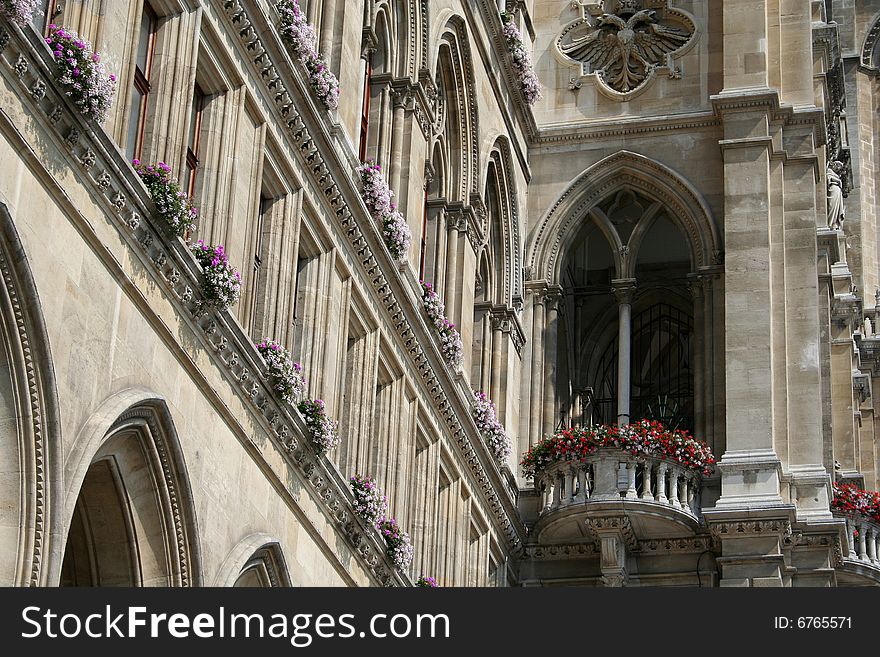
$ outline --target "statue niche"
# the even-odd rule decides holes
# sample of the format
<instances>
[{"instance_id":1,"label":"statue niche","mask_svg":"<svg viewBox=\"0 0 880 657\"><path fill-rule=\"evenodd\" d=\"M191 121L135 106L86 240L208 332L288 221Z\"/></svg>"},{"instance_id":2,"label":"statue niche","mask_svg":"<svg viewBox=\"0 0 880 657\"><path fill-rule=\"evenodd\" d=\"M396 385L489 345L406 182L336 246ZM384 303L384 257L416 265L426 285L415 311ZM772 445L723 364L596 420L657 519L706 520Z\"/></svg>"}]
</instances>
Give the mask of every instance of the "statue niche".
<instances>
[{"instance_id":1,"label":"statue niche","mask_svg":"<svg viewBox=\"0 0 880 657\"><path fill-rule=\"evenodd\" d=\"M830 230L842 230L842 225L845 218L845 210L843 186L843 178L845 170L845 165L839 161L833 161L828 166L826 171L827 189L827 225Z\"/></svg>"}]
</instances>

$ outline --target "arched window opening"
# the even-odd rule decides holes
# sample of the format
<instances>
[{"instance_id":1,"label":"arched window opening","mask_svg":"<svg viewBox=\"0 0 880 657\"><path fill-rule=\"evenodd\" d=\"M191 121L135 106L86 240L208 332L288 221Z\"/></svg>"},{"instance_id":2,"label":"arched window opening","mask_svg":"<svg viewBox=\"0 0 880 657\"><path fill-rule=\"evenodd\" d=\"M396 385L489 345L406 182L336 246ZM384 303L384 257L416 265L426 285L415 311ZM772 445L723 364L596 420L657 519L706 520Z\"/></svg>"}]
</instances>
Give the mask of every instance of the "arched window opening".
<instances>
[{"instance_id":1,"label":"arched window opening","mask_svg":"<svg viewBox=\"0 0 880 657\"><path fill-rule=\"evenodd\" d=\"M90 459L81 461L71 482L76 497L63 555L60 584L70 586L189 586L198 584L198 555L194 530L192 500L179 445L164 403L153 399L124 412L105 434L91 433L79 437L80 445L98 447ZM104 410L99 409L85 426L98 426L103 422ZM112 408L117 398L105 403Z\"/></svg>"},{"instance_id":2,"label":"arched window opening","mask_svg":"<svg viewBox=\"0 0 880 657\"><path fill-rule=\"evenodd\" d=\"M137 538L134 533L133 521L125 501L126 495L115 459L103 459L92 464L88 471L75 507L62 566L60 586L124 586L129 587L141 585L140 566L137 551Z\"/></svg>"},{"instance_id":3,"label":"arched window opening","mask_svg":"<svg viewBox=\"0 0 880 657\"><path fill-rule=\"evenodd\" d=\"M693 348L694 313L688 289L688 274L693 270L688 240L660 204L624 188L591 212L568 249L559 275L563 298L558 311L558 375L561 421L557 424L590 424L625 423L644 418L659 420L670 427L695 429ZM617 238L624 246L615 259L611 246Z\"/></svg>"},{"instance_id":4,"label":"arched window opening","mask_svg":"<svg viewBox=\"0 0 880 657\"><path fill-rule=\"evenodd\" d=\"M442 224L442 211L445 204L446 166L442 143L438 140L434 146L430 169L431 175L426 186L420 245L420 279L432 284L437 290L441 291L442 277L441 265L443 261L440 255L442 249L445 249L445 229Z\"/></svg>"}]
</instances>

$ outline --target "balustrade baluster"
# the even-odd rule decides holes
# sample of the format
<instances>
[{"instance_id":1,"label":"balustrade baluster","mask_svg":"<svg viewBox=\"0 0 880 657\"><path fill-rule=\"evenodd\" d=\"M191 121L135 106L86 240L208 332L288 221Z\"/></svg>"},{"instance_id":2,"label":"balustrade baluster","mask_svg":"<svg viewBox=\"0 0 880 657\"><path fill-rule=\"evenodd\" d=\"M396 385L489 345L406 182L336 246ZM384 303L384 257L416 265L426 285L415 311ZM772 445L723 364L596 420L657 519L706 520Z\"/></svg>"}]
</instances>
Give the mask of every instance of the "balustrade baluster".
<instances>
[{"instance_id":1,"label":"balustrade baluster","mask_svg":"<svg viewBox=\"0 0 880 657\"><path fill-rule=\"evenodd\" d=\"M666 504L668 500L666 493L666 475L668 467L666 463L661 462L658 467L657 488L657 494L656 501Z\"/></svg>"},{"instance_id":2,"label":"balustrade baluster","mask_svg":"<svg viewBox=\"0 0 880 657\"><path fill-rule=\"evenodd\" d=\"M578 486L578 490L575 502L584 502L588 495L586 487L586 464L580 464L576 472Z\"/></svg>"},{"instance_id":3,"label":"balustrade baluster","mask_svg":"<svg viewBox=\"0 0 880 657\"><path fill-rule=\"evenodd\" d=\"M671 466L670 471L670 480L669 503L676 508L680 508L681 504L679 500L678 489L678 478L679 474L677 468Z\"/></svg>"},{"instance_id":4,"label":"balustrade baluster","mask_svg":"<svg viewBox=\"0 0 880 657\"><path fill-rule=\"evenodd\" d=\"M636 486L636 472L637 464L634 462L629 462L626 464L627 478L627 488L625 497L628 499L637 499L638 497Z\"/></svg>"},{"instance_id":5,"label":"balustrade baluster","mask_svg":"<svg viewBox=\"0 0 880 657\"><path fill-rule=\"evenodd\" d=\"M877 532L873 526L867 529L867 545L868 559L874 564L877 560L877 551L876 544Z\"/></svg>"},{"instance_id":6,"label":"balustrade baluster","mask_svg":"<svg viewBox=\"0 0 880 657\"><path fill-rule=\"evenodd\" d=\"M642 490L641 499L646 500L653 501L652 486L652 472L653 468L651 462L646 462L644 465Z\"/></svg>"},{"instance_id":7,"label":"balustrade baluster","mask_svg":"<svg viewBox=\"0 0 880 657\"><path fill-rule=\"evenodd\" d=\"M691 476L686 479L687 490L686 499L687 509L689 509L692 514L696 516L698 513L696 506L696 482L695 477Z\"/></svg>"},{"instance_id":8,"label":"balustrade baluster","mask_svg":"<svg viewBox=\"0 0 880 657\"><path fill-rule=\"evenodd\" d=\"M591 497L593 488L594 476L593 468L593 464L584 464L585 486L585 496L588 500Z\"/></svg>"},{"instance_id":9,"label":"balustrade baluster","mask_svg":"<svg viewBox=\"0 0 880 657\"><path fill-rule=\"evenodd\" d=\"M682 473L681 479L679 487L679 501L680 505L683 510L688 510L688 500L687 495L688 481L686 473Z\"/></svg>"},{"instance_id":10,"label":"balustrade baluster","mask_svg":"<svg viewBox=\"0 0 880 657\"><path fill-rule=\"evenodd\" d=\"M857 521L858 541L858 549L859 559L863 561L868 561L866 545L866 523L862 521Z\"/></svg>"},{"instance_id":11,"label":"balustrade baluster","mask_svg":"<svg viewBox=\"0 0 880 657\"><path fill-rule=\"evenodd\" d=\"M848 543L848 552L849 550L848 558L852 559L856 559L857 555L855 551L855 547L854 536L855 526L853 520L850 518L846 518L847 531Z\"/></svg>"},{"instance_id":12,"label":"balustrade baluster","mask_svg":"<svg viewBox=\"0 0 880 657\"><path fill-rule=\"evenodd\" d=\"M562 485L561 490L561 498L560 502L561 506L565 506L569 504L573 495L571 488L572 484L572 478L570 470L566 467L561 472Z\"/></svg>"}]
</instances>

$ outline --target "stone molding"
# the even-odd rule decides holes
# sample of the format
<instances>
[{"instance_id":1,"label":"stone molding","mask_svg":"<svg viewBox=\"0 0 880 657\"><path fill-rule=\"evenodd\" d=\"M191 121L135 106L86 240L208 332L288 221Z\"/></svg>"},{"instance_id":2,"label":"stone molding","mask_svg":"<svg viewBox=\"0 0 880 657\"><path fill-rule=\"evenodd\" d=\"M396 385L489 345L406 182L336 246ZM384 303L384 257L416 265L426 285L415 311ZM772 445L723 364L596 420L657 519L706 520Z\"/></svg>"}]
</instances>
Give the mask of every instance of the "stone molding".
<instances>
[{"instance_id":1,"label":"stone molding","mask_svg":"<svg viewBox=\"0 0 880 657\"><path fill-rule=\"evenodd\" d=\"M697 268L714 265L714 254L722 251L722 237L707 204L698 191L671 169L658 161L630 151L623 150L600 160L573 179L545 214L534 231L526 260L531 275L555 282L557 278L556 268L567 236L571 231L579 228L583 219L592 208L615 191L624 188L637 190L665 205L669 212L681 222L680 227L689 239Z\"/></svg>"},{"instance_id":2,"label":"stone molding","mask_svg":"<svg viewBox=\"0 0 880 657\"><path fill-rule=\"evenodd\" d=\"M12 310L4 319L10 339L8 356L14 383L21 386L17 411L20 415L19 425L26 433L19 441L20 461L21 506L19 520L23 536L19 542L19 558L14 581L17 586L39 586L51 583L61 566L50 558L48 565L44 566L46 558L59 554L62 548L58 543L57 528L61 514L55 483L61 481L60 470L61 464L56 454L56 445L60 445L60 417L51 351L38 293L12 219L4 203L0 203L0 308ZM0 45L4 40L4 31L0 27ZM17 381L16 373L24 376Z\"/></svg>"}]
</instances>

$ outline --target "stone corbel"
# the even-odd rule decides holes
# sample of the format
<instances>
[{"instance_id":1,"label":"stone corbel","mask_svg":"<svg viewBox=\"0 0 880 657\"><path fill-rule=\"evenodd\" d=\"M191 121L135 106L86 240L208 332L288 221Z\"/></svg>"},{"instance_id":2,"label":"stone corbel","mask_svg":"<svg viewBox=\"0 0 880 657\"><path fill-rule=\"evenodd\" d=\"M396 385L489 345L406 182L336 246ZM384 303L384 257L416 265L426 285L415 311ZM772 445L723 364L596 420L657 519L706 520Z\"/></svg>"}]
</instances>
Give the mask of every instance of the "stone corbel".
<instances>
[{"instance_id":1,"label":"stone corbel","mask_svg":"<svg viewBox=\"0 0 880 657\"><path fill-rule=\"evenodd\" d=\"M434 180L435 178L436 172L432 163L430 160L426 160L424 168L424 189L428 190L427 189Z\"/></svg>"},{"instance_id":2,"label":"stone corbel","mask_svg":"<svg viewBox=\"0 0 880 657\"><path fill-rule=\"evenodd\" d=\"M364 25L362 32L361 59L368 60L376 52L378 45L378 38L372 26L368 25Z\"/></svg>"}]
</instances>

